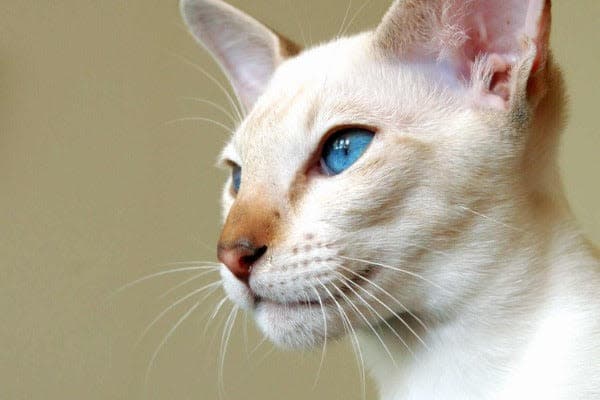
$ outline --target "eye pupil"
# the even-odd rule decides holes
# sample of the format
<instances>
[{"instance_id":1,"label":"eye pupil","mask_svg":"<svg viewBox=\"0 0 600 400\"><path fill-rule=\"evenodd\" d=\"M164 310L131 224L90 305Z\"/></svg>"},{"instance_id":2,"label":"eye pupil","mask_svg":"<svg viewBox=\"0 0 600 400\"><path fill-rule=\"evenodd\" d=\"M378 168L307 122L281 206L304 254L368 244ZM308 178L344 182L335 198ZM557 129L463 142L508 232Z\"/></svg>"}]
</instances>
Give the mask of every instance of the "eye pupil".
<instances>
[{"instance_id":1,"label":"eye pupil","mask_svg":"<svg viewBox=\"0 0 600 400\"><path fill-rule=\"evenodd\" d=\"M340 173L347 169L359 159L366 150L373 138L374 133L365 129L355 128L350 128L338 132L328 139L323 148L321 163L327 174L335 175Z\"/></svg>"}]
</instances>

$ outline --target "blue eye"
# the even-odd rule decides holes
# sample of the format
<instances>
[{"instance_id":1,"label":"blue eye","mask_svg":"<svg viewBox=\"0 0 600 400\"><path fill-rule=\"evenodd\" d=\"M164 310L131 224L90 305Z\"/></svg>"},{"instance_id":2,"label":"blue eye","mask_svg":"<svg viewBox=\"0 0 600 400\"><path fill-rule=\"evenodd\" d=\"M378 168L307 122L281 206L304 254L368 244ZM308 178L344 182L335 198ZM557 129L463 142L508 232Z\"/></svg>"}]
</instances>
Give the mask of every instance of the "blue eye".
<instances>
[{"instance_id":1,"label":"blue eye","mask_svg":"<svg viewBox=\"0 0 600 400\"><path fill-rule=\"evenodd\" d=\"M233 165L232 168L232 186L234 193L238 193L241 183L241 167L237 165Z\"/></svg>"},{"instance_id":2,"label":"blue eye","mask_svg":"<svg viewBox=\"0 0 600 400\"><path fill-rule=\"evenodd\" d=\"M336 175L347 169L357 161L367 149L374 136L374 132L359 128L350 128L337 132L328 139L323 148L322 153L321 163L328 174Z\"/></svg>"}]
</instances>

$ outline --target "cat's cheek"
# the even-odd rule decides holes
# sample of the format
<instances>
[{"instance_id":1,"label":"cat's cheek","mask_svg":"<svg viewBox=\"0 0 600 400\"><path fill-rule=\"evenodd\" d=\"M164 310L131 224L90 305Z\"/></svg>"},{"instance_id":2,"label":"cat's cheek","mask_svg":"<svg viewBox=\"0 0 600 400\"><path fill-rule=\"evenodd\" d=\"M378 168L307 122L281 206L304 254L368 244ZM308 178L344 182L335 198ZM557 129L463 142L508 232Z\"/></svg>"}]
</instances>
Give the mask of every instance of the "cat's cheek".
<instances>
[{"instance_id":1,"label":"cat's cheek","mask_svg":"<svg viewBox=\"0 0 600 400\"><path fill-rule=\"evenodd\" d=\"M254 305L254 297L245 284L241 283L226 267L222 267L220 272L222 284L224 290L231 301L243 309L249 311L253 309Z\"/></svg>"}]
</instances>

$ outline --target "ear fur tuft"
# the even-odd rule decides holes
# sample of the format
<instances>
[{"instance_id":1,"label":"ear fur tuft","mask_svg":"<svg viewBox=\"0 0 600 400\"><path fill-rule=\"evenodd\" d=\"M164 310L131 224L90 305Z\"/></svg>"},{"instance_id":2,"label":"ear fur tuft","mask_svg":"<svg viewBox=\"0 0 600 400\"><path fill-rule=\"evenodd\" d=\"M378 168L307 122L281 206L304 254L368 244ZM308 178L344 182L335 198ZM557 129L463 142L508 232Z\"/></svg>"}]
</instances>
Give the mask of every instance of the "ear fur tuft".
<instances>
[{"instance_id":1,"label":"ear fur tuft","mask_svg":"<svg viewBox=\"0 0 600 400\"><path fill-rule=\"evenodd\" d=\"M512 80L524 78L516 72L529 53L530 45L534 45L535 57L526 80L534 79L538 73L544 70L547 61L550 26L550 0L396 0L375 32L375 45L385 54L405 62L443 64L446 71L450 70L457 80L471 83L475 105L503 110L509 109L515 86ZM543 85L537 84L528 86L533 98Z\"/></svg>"}]
</instances>

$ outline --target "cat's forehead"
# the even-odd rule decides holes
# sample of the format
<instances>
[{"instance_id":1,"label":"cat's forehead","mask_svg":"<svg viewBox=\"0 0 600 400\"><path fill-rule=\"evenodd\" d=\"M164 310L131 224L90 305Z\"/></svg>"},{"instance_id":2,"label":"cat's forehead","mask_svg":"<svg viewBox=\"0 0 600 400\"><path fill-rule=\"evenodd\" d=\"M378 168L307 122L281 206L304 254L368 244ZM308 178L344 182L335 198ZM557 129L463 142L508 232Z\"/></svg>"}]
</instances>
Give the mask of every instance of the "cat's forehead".
<instances>
[{"instance_id":1,"label":"cat's forehead","mask_svg":"<svg viewBox=\"0 0 600 400\"><path fill-rule=\"evenodd\" d=\"M367 63L372 58L371 54L372 50L368 34L364 34L353 37L336 40L311 49L307 49L297 56L282 63L275 72L268 86L247 119L248 125L257 125L265 121L276 120L280 121L287 116L294 118L303 112L315 112L314 107L318 105L335 107L338 103L348 102L347 96L355 91L366 83L356 76L358 70L368 68Z\"/></svg>"},{"instance_id":2,"label":"cat's forehead","mask_svg":"<svg viewBox=\"0 0 600 400\"><path fill-rule=\"evenodd\" d=\"M347 94L353 92L352 86L364 84L353 78L352 70L364 66L364 60L368 60L369 43L365 34L354 37L341 39L313 48L307 49L297 56L284 62L278 68L264 92L235 133L233 142L255 140L263 136L280 136L275 132L285 128L286 123L296 126L303 123L309 132L318 115L329 114L338 114L343 111L339 105L348 103ZM289 130L285 135L290 136Z\"/></svg>"},{"instance_id":3,"label":"cat's forehead","mask_svg":"<svg viewBox=\"0 0 600 400\"><path fill-rule=\"evenodd\" d=\"M337 39L303 51L298 55L286 61L277 69L265 94L269 94L270 90L295 82L299 84L306 82L320 82L334 81L340 77L344 77L349 70L362 64L367 60L374 57L374 50L372 40L372 33L368 32L359 35Z\"/></svg>"},{"instance_id":4,"label":"cat's forehead","mask_svg":"<svg viewBox=\"0 0 600 400\"><path fill-rule=\"evenodd\" d=\"M427 65L405 65L378 56L372 43L371 32L340 39L305 51L284 63L278 68L265 91L234 135L231 146L238 153L240 158L251 158L256 161L255 155L259 152L266 157L293 148L298 160L305 159L328 130L338 125L351 125L376 126L387 121L402 125L402 120L432 119L422 114L426 113L433 114L444 101L442 96L431 96L440 87L427 77Z\"/></svg>"}]
</instances>

